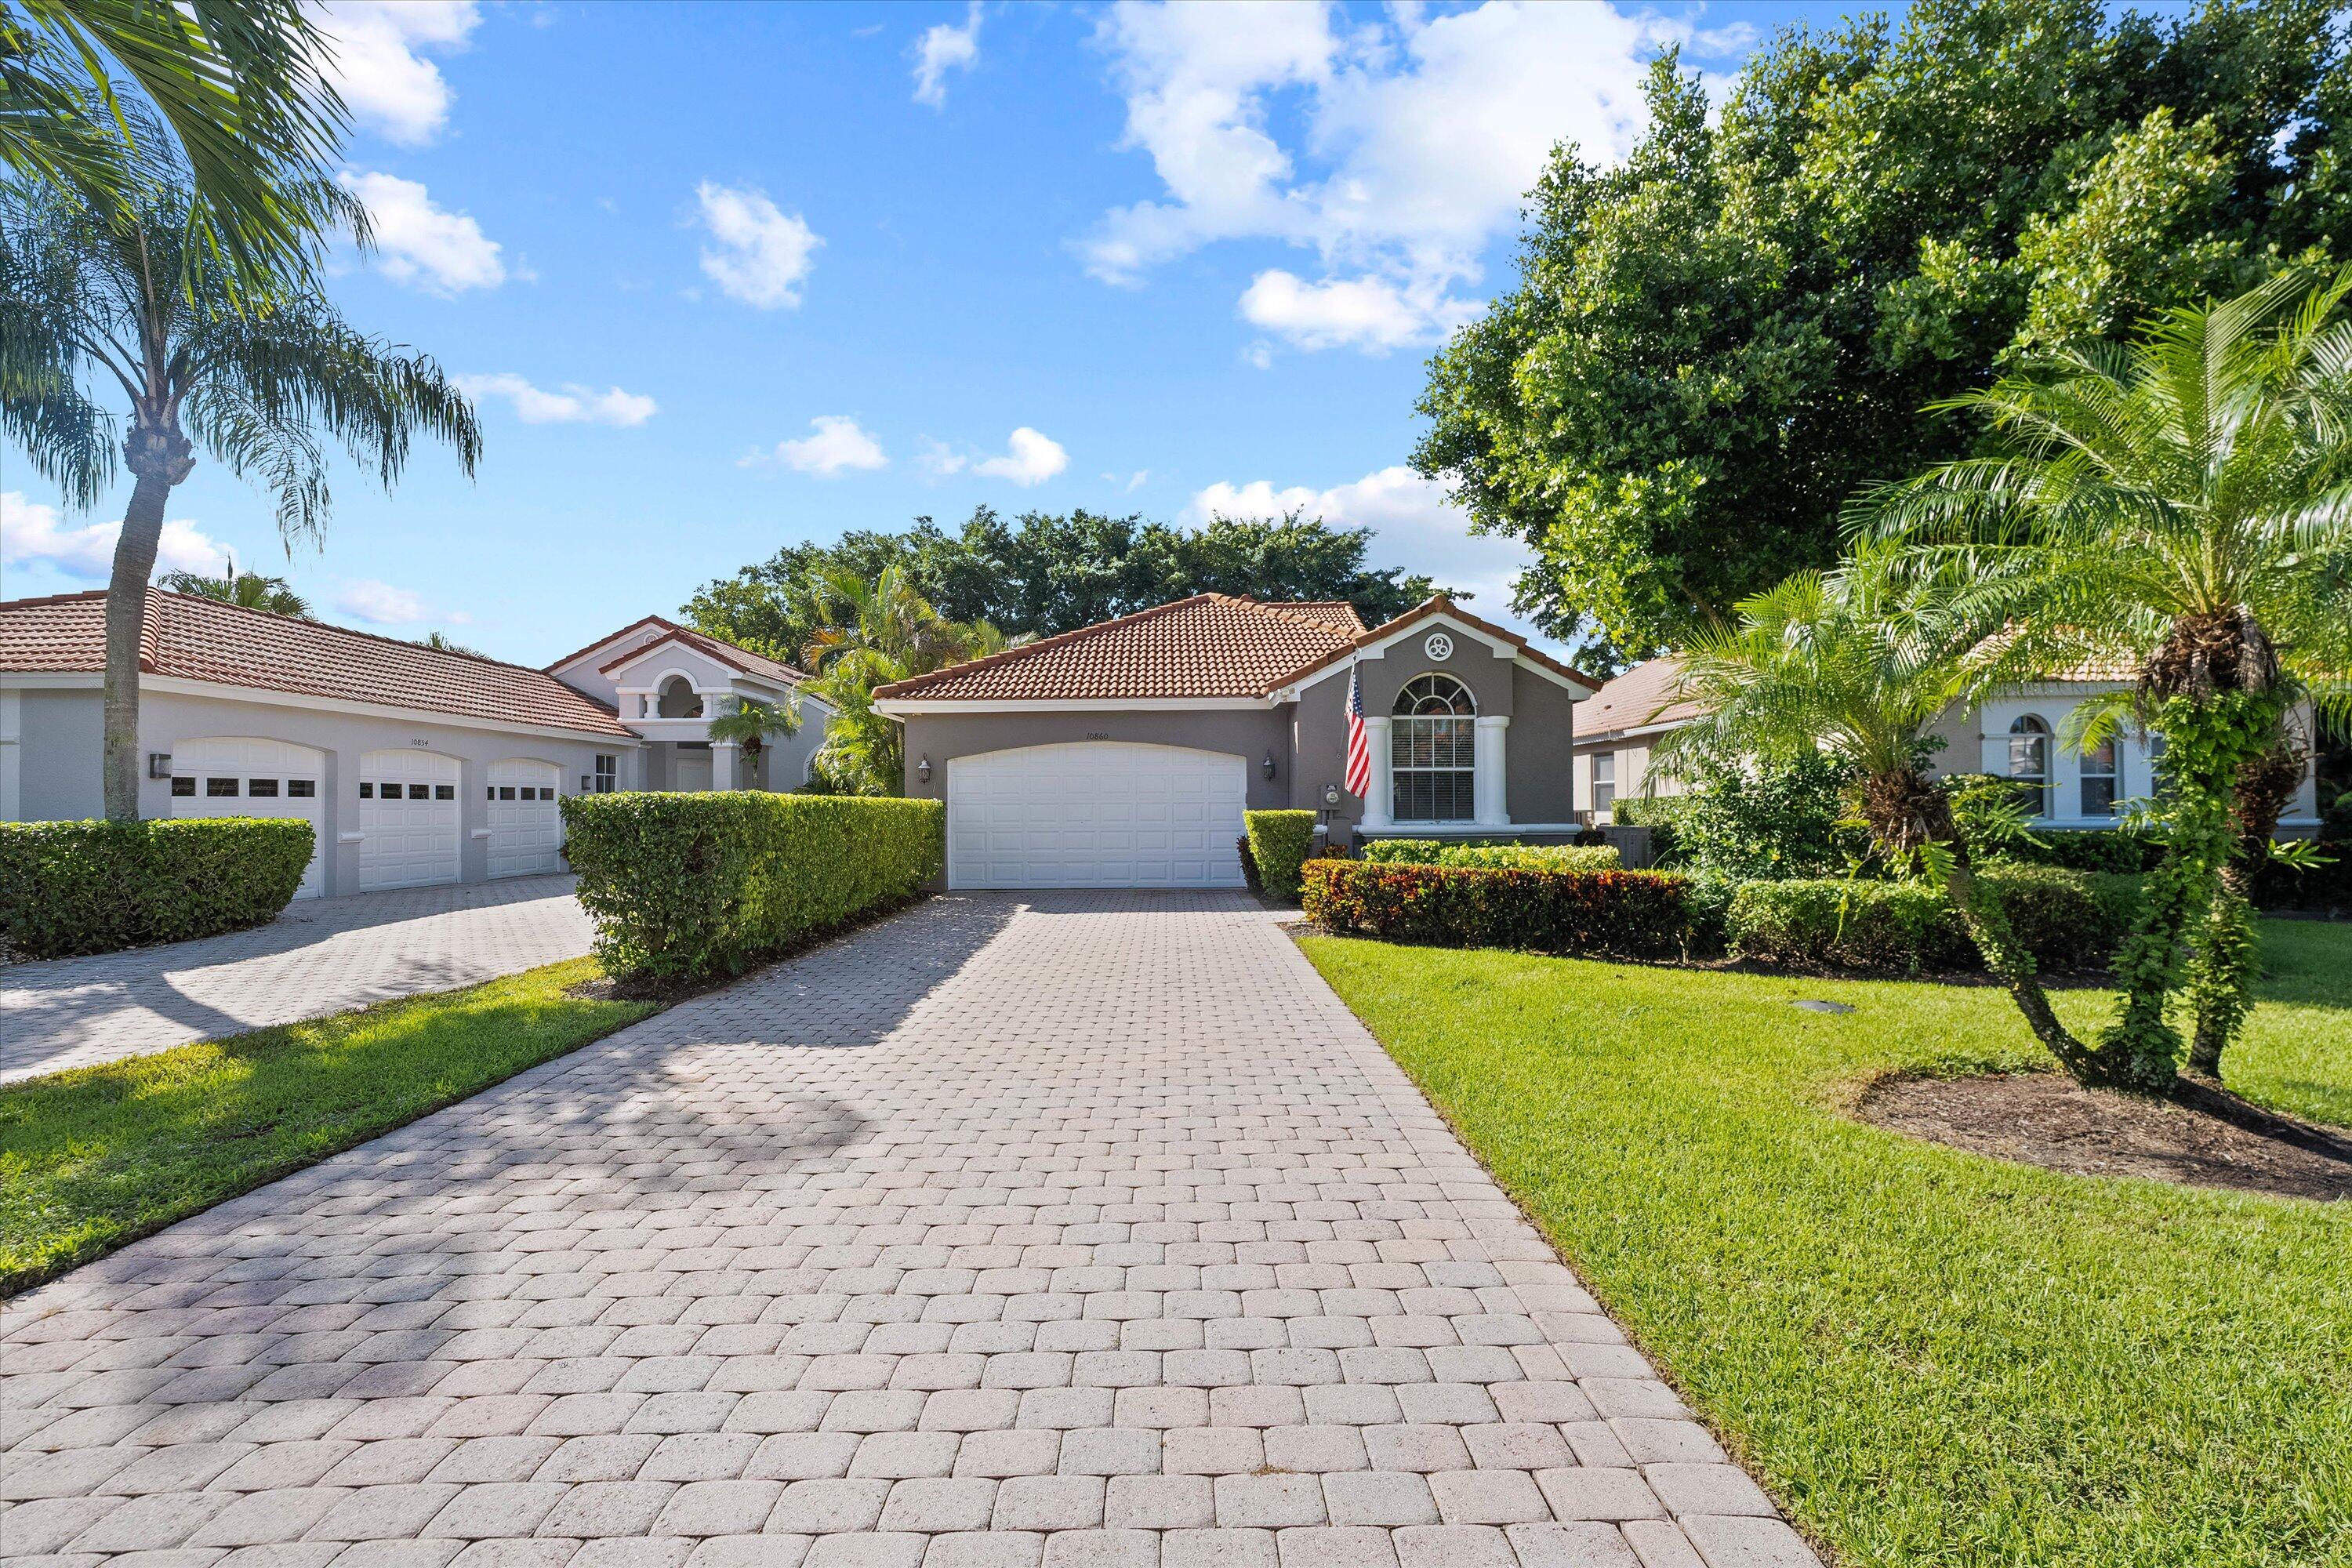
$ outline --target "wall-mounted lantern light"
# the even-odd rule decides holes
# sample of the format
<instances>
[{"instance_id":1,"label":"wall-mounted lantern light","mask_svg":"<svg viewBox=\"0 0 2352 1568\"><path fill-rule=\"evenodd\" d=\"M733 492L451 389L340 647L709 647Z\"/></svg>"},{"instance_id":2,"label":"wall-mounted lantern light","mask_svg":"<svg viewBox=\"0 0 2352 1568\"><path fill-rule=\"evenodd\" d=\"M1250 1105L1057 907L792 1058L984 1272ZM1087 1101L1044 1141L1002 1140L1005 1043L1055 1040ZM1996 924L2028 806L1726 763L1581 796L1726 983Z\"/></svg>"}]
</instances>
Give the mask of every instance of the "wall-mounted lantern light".
<instances>
[{"instance_id":1,"label":"wall-mounted lantern light","mask_svg":"<svg viewBox=\"0 0 2352 1568\"><path fill-rule=\"evenodd\" d=\"M917 772L919 781L926 784L931 780L932 767L926 752L918 760Z\"/></svg>"},{"instance_id":2,"label":"wall-mounted lantern light","mask_svg":"<svg viewBox=\"0 0 2352 1568\"><path fill-rule=\"evenodd\" d=\"M153 752L147 755L148 777L152 779L165 779L172 776L172 757L170 753Z\"/></svg>"},{"instance_id":3,"label":"wall-mounted lantern light","mask_svg":"<svg viewBox=\"0 0 2352 1568\"><path fill-rule=\"evenodd\" d=\"M1261 769L1264 778L1270 781L1276 776L1276 760L1269 749L1263 760Z\"/></svg>"},{"instance_id":4,"label":"wall-mounted lantern light","mask_svg":"<svg viewBox=\"0 0 2352 1568\"><path fill-rule=\"evenodd\" d=\"M592 792L592 775L580 775L579 789L578 793L584 795Z\"/></svg>"}]
</instances>

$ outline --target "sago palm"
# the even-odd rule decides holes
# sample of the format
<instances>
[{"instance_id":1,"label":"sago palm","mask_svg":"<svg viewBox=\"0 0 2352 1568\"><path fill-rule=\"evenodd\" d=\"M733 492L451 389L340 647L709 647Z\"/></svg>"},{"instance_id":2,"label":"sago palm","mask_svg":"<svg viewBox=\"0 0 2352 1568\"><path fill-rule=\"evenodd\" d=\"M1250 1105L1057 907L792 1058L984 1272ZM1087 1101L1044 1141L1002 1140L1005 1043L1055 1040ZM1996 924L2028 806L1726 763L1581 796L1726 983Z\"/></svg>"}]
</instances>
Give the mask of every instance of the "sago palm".
<instances>
[{"instance_id":1,"label":"sago palm","mask_svg":"<svg viewBox=\"0 0 2352 1568\"><path fill-rule=\"evenodd\" d=\"M1886 549L1864 548L1833 574L1801 573L1738 605L1737 623L1711 630L1691 643L1661 710L1688 702L1702 712L1660 742L1654 764L1669 774L1688 772L1702 760L1730 763L1819 749L1851 764L1854 778L1849 806L1869 829L1875 847L1898 868L1923 873L1940 884L1992 973L2006 985L2039 1040L2078 1079L2098 1076L2093 1056L2057 1019L2038 980L2032 954L2015 938L1997 898L1979 881L1945 788L1928 774L1931 727L1942 713L1975 694L1967 653L1979 639L1976 628L1955 609L1956 584L1943 573L1910 571Z\"/></svg>"},{"instance_id":2,"label":"sago palm","mask_svg":"<svg viewBox=\"0 0 2352 1568\"><path fill-rule=\"evenodd\" d=\"M135 819L138 786L138 650L166 502L203 452L275 492L277 523L287 541L318 533L331 505L324 441L331 439L389 489L419 434L450 441L469 475L481 447L473 409L433 360L362 335L317 296L289 291L265 300L235 293L230 268L215 256L189 252L191 189L170 173L144 175L127 211L81 194L14 182L0 190L0 426L77 505L92 502L114 472L113 425L100 398L118 395L127 416L120 452L134 480L115 552L106 609L103 788L109 818Z\"/></svg>"},{"instance_id":3,"label":"sago palm","mask_svg":"<svg viewBox=\"0 0 2352 1568\"><path fill-rule=\"evenodd\" d=\"M167 573L158 581L161 586L173 592L294 618L310 619L310 605L285 578L237 570L233 555L219 577L188 570Z\"/></svg>"},{"instance_id":4,"label":"sago palm","mask_svg":"<svg viewBox=\"0 0 2352 1568\"><path fill-rule=\"evenodd\" d=\"M1859 496L1847 519L1854 535L1905 542L1972 576L1975 610L2011 626L2001 661L2011 677L2041 679L2089 660L2128 660L2137 672L2131 703L2164 742L2166 856L2116 966L2124 1002L2097 1047L2110 1072L2143 1089L2162 1089L2176 1074L2183 1042L2166 1016L2167 997L2186 981L2199 1026L2193 1067L2211 1074L2248 1006L2253 921L2221 879L2236 844L2231 820L2240 777L2282 743L2284 719L2300 694L2341 705L2344 633L2352 601L2352 328L2338 316L2352 272L2322 281L2292 272L2229 302L2176 309L2151 321L2133 347L2082 349L1941 405L1986 419L1994 450Z\"/></svg>"}]
</instances>

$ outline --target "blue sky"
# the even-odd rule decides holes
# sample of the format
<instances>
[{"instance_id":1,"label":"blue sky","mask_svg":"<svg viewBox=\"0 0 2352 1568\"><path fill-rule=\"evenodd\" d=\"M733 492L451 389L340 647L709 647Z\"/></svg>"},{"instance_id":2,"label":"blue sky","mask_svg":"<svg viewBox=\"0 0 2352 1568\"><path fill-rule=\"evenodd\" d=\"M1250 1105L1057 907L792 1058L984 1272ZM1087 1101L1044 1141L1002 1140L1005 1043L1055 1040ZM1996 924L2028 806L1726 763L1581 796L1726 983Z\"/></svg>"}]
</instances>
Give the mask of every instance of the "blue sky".
<instances>
[{"instance_id":1,"label":"blue sky","mask_svg":"<svg viewBox=\"0 0 2352 1568\"><path fill-rule=\"evenodd\" d=\"M998 510L1090 508L1187 521L1295 505L1379 531L1372 556L1477 592L1475 608L1503 617L1517 546L1470 538L1437 487L1404 472L1429 349L1508 283L1518 198L1557 138L1610 161L1640 132L1639 71L1665 45L1720 81L1783 21L1835 22L1839 5L1323 6L574 5L353 0L326 7L356 121L344 174L374 212L382 247L341 268L331 289L355 323L433 353L477 393L488 447L474 481L426 446L390 497L346 468L323 548L278 543L267 499L205 461L170 507L165 563L237 561L289 575L328 618L407 637L437 627L499 657L541 663L793 541ZM17 453L0 449L0 592L12 598L101 583L123 490L86 517L67 516Z\"/></svg>"}]
</instances>

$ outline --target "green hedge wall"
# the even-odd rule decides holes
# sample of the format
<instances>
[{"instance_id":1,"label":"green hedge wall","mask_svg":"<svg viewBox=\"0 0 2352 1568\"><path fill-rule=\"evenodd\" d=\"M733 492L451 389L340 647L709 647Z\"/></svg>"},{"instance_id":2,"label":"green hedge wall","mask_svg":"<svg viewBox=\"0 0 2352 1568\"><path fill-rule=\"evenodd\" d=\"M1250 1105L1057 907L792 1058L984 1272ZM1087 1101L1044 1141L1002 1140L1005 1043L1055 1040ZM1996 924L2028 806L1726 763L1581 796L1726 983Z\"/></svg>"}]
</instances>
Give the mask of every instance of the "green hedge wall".
<instances>
[{"instance_id":1,"label":"green hedge wall","mask_svg":"<svg viewBox=\"0 0 2352 1568\"><path fill-rule=\"evenodd\" d=\"M869 797L790 795L748 791L685 794L639 793L565 796L561 804L568 836L565 854L579 875L578 895L596 922L595 952L609 973L671 983L721 979L877 908L906 899L940 872L943 861L944 808L940 802Z\"/></svg>"},{"instance_id":2,"label":"green hedge wall","mask_svg":"<svg viewBox=\"0 0 2352 1568\"><path fill-rule=\"evenodd\" d=\"M37 959L93 953L206 936L268 921L289 903L314 851L313 829L301 820L220 818L116 823L102 821L0 823L0 940L17 958Z\"/></svg>"},{"instance_id":3,"label":"green hedge wall","mask_svg":"<svg viewBox=\"0 0 2352 1568\"><path fill-rule=\"evenodd\" d=\"M1916 883L1814 879L1740 883L1732 897L1726 926L1733 956L1792 967L1909 973L1982 970L1981 957L1940 888ZM2137 877L2012 864L1988 868L1979 873L1979 881L2000 900L2017 935L2047 970L2070 971L2103 968L2127 931L2137 907Z\"/></svg>"},{"instance_id":4,"label":"green hedge wall","mask_svg":"<svg viewBox=\"0 0 2352 1568\"><path fill-rule=\"evenodd\" d=\"M1375 863L1459 866L1531 870L1598 871L1622 869L1622 858L1616 847L1606 845L1544 845L1449 843L1434 839L1374 839L1365 843L1360 858Z\"/></svg>"},{"instance_id":5,"label":"green hedge wall","mask_svg":"<svg viewBox=\"0 0 2352 1568\"><path fill-rule=\"evenodd\" d=\"M1255 810L1244 814L1249 860L1255 867L1257 879L1266 895L1286 903L1296 903L1300 896L1300 868L1311 851L1317 814L1310 810Z\"/></svg>"},{"instance_id":6,"label":"green hedge wall","mask_svg":"<svg viewBox=\"0 0 2352 1568\"><path fill-rule=\"evenodd\" d=\"M1333 930L1363 931L1387 940L1447 945L1500 947L1549 952L1659 956L1682 952L1688 928L1684 904L1685 879L1651 871L1554 871L1317 859L1306 864L1303 907L1308 917Z\"/></svg>"}]
</instances>

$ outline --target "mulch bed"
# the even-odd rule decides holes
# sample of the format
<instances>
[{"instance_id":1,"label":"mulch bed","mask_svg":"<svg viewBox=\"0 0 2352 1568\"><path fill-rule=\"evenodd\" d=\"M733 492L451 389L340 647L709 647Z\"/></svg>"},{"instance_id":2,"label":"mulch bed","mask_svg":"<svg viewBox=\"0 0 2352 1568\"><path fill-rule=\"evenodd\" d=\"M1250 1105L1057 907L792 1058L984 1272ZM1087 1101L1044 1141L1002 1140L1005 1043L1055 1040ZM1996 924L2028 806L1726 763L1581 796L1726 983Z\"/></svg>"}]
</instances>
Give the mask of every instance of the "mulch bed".
<instances>
[{"instance_id":1,"label":"mulch bed","mask_svg":"<svg viewBox=\"0 0 2352 1568\"><path fill-rule=\"evenodd\" d=\"M2141 1177L2182 1184L2327 1201L2352 1197L2352 1137L2271 1112L2218 1089L2188 1082L2172 1100L2154 1100L2102 1089L2085 1089L2060 1073L1984 1075L1953 1079L1893 1075L1870 1087L1855 1109L1871 1124L1986 1155L2079 1175Z\"/></svg>"}]
</instances>

